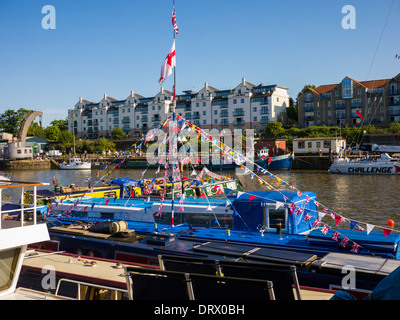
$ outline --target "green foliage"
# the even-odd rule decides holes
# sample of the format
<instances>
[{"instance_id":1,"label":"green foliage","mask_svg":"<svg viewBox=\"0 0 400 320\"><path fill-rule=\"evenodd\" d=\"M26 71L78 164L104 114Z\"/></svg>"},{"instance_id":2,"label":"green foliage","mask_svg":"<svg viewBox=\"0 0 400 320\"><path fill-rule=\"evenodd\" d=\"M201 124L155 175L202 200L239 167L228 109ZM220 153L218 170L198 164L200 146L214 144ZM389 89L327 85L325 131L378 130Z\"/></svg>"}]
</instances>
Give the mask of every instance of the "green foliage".
<instances>
[{"instance_id":1,"label":"green foliage","mask_svg":"<svg viewBox=\"0 0 400 320\"><path fill-rule=\"evenodd\" d=\"M66 120L54 120L49 124L52 126L57 126L61 131L66 130L68 130L68 119L64 119Z\"/></svg>"},{"instance_id":2,"label":"green foliage","mask_svg":"<svg viewBox=\"0 0 400 320\"><path fill-rule=\"evenodd\" d=\"M292 137L302 138L315 137L330 137L341 136L346 139L348 143L360 143L364 134L400 134L400 123L392 123L389 128L377 128L373 125L369 125L361 127L353 127L347 125L343 127L335 126L313 126L305 128L285 128L274 121L268 124L265 130L266 135L270 138L285 139L288 145L292 145Z\"/></svg>"},{"instance_id":3,"label":"green foliage","mask_svg":"<svg viewBox=\"0 0 400 320\"><path fill-rule=\"evenodd\" d=\"M123 130L119 127L115 127L112 132L111 135L112 139L117 140L122 140L125 136L125 134Z\"/></svg>"},{"instance_id":4,"label":"green foliage","mask_svg":"<svg viewBox=\"0 0 400 320\"><path fill-rule=\"evenodd\" d=\"M45 129L38 124L39 123L33 122L29 127L28 131L27 132L27 136L35 136L44 139L46 139L46 136Z\"/></svg>"},{"instance_id":5,"label":"green foliage","mask_svg":"<svg viewBox=\"0 0 400 320\"><path fill-rule=\"evenodd\" d=\"M53 125L48 127L43 131L45 131L46 139L49 140L58 141L60 136L61 132L60 128L56 125Z\"/></svg>"},{"instance_id":6,"label":"green foliage","mask_svg":"<svg viewBox=\"0 0 400 320\"><path fill-rule=\"evenodd\" d=\"M21 108L17 110L8 109L0 115L0 131L5 132L12 134L16 136L20 128L21 124L23 120L31 111L23 108Z\"/></svg>"}]
</instances>

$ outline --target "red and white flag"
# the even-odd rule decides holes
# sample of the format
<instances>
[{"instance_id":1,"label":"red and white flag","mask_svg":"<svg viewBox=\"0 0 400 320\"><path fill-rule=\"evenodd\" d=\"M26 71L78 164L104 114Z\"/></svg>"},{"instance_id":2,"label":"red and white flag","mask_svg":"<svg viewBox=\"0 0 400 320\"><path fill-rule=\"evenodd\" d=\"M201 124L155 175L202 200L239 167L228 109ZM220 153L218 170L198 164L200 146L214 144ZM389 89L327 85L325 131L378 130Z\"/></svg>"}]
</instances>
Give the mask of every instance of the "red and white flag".
<instances>
[{"instance_id":1,"label":"red and white flag","mask_svg":"<svg viewBox=\"0 0 400 320\"><path fill-rule=\"evenodd\" d=\"M161 86L163 82L164 82L166 78L172 74L172 69L176 66L175 51L175 39L169 53L164 61L162 65L160 77L159 82Z\"/></svg>"},{"instance_id":2,"label":"red and white flag","mask_svg":"<svg viewBox=\"0 0 400 320\"><path fill-rule=\"evenodd\" d=\"M175 34L178 34L178 28L177 24L176 19L175 7L173 7L172 18L172 24L175 31Z\"/></svg>"}]
</instances>

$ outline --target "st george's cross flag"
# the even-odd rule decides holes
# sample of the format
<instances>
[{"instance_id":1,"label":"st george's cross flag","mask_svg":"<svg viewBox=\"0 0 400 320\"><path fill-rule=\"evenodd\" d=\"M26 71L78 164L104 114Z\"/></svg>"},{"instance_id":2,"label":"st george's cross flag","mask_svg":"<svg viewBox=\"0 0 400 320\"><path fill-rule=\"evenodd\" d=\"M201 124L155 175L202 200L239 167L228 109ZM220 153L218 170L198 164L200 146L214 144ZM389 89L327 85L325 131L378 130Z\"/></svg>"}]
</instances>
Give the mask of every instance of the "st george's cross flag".
<instances>
[{"instance_id":1,"label":"st george's cross flag","mask_svg":"<svg viewBox=\"0 0 400 320\"><path fill-rule=\"evenodd\" d=\"M163 82L164 82L166 78L172 74L172 69L176 66L175 51L175 40L174 40L170 51L163 63L162 65L160 77L159 82L161 86Z\"/></svg>"}]
</instances>

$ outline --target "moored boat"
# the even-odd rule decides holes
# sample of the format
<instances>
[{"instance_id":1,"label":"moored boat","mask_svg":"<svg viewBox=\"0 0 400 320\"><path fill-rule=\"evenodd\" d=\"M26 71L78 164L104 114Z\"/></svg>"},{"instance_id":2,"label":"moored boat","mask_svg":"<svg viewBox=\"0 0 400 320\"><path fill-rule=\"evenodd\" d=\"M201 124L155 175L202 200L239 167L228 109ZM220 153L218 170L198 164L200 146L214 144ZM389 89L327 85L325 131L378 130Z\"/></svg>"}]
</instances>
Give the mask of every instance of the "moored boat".
<instances>
[{"instance_id":1,"label":"moored boat","mask_svg":"<svg viewBox=\"0 0 400 320\"><path fill-rule=\"evenodd\" d=\"M86 161L74 156L68 159L68 162L64 162L59 165L59 169L64 170L86 170L91 169L91 163L88 161Z\"/></svg>"},{"instance_id":2,"label":"moored boat","mask_svg":"<svg viewBox=\"0 0 400 320\"><path fill-rule=\"evenodd\" d=\"M329 169L330 173L341 174L378 174L385 175L400 174L400 159L391 157L386 153L380 155L380 157L374 159L368 158L360 160L350 160L346 158L336 158Z\"/></svg>"}]
</instances>

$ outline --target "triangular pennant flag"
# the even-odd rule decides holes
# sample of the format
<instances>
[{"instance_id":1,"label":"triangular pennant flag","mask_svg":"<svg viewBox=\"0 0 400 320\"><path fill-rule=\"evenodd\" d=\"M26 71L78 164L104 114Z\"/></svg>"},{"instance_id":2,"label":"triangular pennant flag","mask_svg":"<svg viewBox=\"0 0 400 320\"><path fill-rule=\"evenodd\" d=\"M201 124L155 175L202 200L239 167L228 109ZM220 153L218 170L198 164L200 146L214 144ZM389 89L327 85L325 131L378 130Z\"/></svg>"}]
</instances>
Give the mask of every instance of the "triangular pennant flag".
<instances>
[{"instance_id":1,"label":"triangular pennant flag","mask_svg":"<svg viewBox=\"0 0 400 320\"><path fill-rule=\"evenodd\" d=\"M350 230L351 230L356 226L358 222L353 220L350 220Z\"/></svg>"},{"instance_id":2,"label":"triangular pennant flag","mask_svg":"<svg viewBox=\"0 0 400 320\"><path fill-rule=\"evenodd\" d=\"M207 211L213 211L213 208L212 210L211 205L209 205L206 210Z\"/></svg>"},{"instance_id":3,"label":"triangular pennant flag","mask_svg":"<svg viewBox=\"0 0 400 320\"><path fill-rule=\"evenodd\" d=\"M241 195L245 193L240 191L237 193L237 198L240 198Z\"/></svg>"},{"instance_id":4,"label":"triangular pennant flag","mask_svg":"<svg viewBox=\"0 0 400 320\"><path fill-rule=\"evenodd\" d=\"M385 238L386 237L388 237L392 230L392 229L384 228L383 230Z\"/></svg>"},{"instance_id":5,"label":"triangular pennant flag","mask_svg":"<svg viewBox=\"0 0 400 320\"><path fill-rule=\"evenodd\" d=\"M212 224L219 224L217 219L215 216L213 220L211 223Z\"/></svg>"},{"instance_id":6,"label":"triangular pennant flag","mask_svg":"<svg viewBox=\"0 0 400 320\"><path fill-rule=\"evenodd\" d=\"M205 192L202 192L200 196L200 198L206 198L206 196Z\"/></svg>"},{"instance_id":7,"label":"triangular pennant flag","mask_svg":"<svg viewBox=\"0 0 400 320\"><path fill-rule=\"evenodd\" d=\"M238 212L235 210L234 211L234 212L232 216L233 217L239 216Z\"/></svg>"},{"instance_id":8,"label":"triangular pennant flag","mask_svg":"<svg viewBox=\"0 0 400 320\"><path fill-rule=\"evenodd\" d=\"M275 210L278 210L282 205L283 207L284 203L278 201L277 200L275 204L276 206Z\"/></svg>"},{"instance_id":9,"label":"triangular pennant flag","mask_svg":"<svg viewBox=\"0 0 400 320\"><path fill-rule=\"evenodd\" d=\"M374 227L374 225L368 224L367 223L366 228L367 234L369 234L372 230Z\"/></svg>"},{"instance_id":10,"label":"triangular pennant flag","mask_svg":"<svg viewBox=\"0 0 400 320\"><path fill-rule=\"evenodd\" d=\"M249 201L251 201L257 196L253 195L250 195L249 197Z\"/></svg>"},{"instance_id":11,"label":"triangular pennant flag","mask_svg":"<svg viewBox=\"0 0 400 320\"><path fill-rule=\"evenodd\" d=\"M322 212L318 212L318 219L321 221L326 214Z\"/></svg>"},{"instance_id":12,"label":"triangular pennant flag","mask_svg":"<svg viewBox=\"0 0 400 320\"><path fill-rule=\"evenodd\" d=\"M337 214L335 214L335 223L336 227L341 220L341 216Z\"/></svg>"},{"instance_id":13,"label":"triangular pennant flag","mask_svg":"<svg viewBox=\"0 0 400 320\"><path fill-rule=\"evenodd\" d=\"M92 211L95 205L94 202L91 207L91 209Z\"/></svg>"},{"instance_id":14,"label":"triangular pennant flag","mask_svg":"<svg viewBox=\"0 0 400 320\"><path fill-rule=\"evenodd\" d=\"M226 188L225 190L225 194L228 195L232 190L233 189Z\"/></svg>"}]
</instances>

